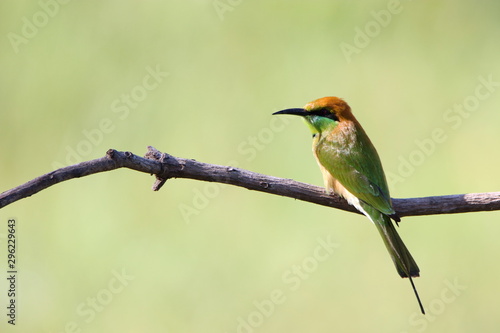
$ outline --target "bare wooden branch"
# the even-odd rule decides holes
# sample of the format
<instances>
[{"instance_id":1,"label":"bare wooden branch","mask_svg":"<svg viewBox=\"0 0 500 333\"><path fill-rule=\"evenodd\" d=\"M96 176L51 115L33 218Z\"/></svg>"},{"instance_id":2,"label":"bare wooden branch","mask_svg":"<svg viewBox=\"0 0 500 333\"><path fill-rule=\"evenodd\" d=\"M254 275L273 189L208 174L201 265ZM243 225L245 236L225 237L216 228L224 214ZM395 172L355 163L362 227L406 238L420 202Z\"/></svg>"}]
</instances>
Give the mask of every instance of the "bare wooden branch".
<instances>
[{"instance_id":1,"label":"bare wooden branch","mask_svg":"<svg viewBox=\"0 0 500 333\"><path fill-rule=\"evenodd\" d=\"M153 190L159 190L166 181L171 178L189 178L203 181L224 183L249 189L293 198L317 204L357 213L359 213L343 199L335 195L325 193L324 188L291 180L261 174L238 168L204 163L189 159L178 158L161 152L152 147L148 147L148 151L144 158L140 157L129 152L120 152L112 149L108 150L105 157L58 169L34 179L24 184L0 194L0 209L18 200L28 197L60 182L93 174L123 168L127 168L146 173L156 175L157 179L153 186ZM442 214L500 210L500 192L490 192L403 199L393 199L394 208L399 216L408 216Z\"/></svg>"}]
</instances>

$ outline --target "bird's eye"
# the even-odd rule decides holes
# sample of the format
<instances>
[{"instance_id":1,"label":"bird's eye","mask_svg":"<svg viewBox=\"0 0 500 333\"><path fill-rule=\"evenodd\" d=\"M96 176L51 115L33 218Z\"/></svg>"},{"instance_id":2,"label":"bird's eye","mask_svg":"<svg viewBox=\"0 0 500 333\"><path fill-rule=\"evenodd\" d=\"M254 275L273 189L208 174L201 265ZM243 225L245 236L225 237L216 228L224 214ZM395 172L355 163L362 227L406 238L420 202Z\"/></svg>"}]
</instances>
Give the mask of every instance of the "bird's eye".
<instances>
[{"instance_id":1,"label":"bird's eye","mask_svg":"<svg viewBox=\"0 0 500 333\"><path fill-rule=\"evenodd\" d=\"M325 108L324 108L313 111L312 113L316 115L338 121L338 117L333 113L329 110Z\"/></svg>"}]
</instances>

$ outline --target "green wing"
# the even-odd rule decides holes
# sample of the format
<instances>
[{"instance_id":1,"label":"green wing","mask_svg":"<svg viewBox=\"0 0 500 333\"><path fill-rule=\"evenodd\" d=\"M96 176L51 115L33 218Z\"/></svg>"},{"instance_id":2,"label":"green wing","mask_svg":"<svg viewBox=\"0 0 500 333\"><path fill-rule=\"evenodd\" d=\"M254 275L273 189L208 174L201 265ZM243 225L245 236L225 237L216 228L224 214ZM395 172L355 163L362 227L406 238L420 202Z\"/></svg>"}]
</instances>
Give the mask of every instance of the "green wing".
<instances>
[{"instance_id":1,"label":"green wing","mask_svg":"<svg viewBox=\"0 0 500 333\"><path fill-rule=\"evenodd\" d=\"M379 157L375 148L362 128L358 126L356 134L354 142L345 140L330 141L328 137L322 138L318 143L316 152L320 162L345 188L359 199L375 208L379 211L387 215L395 214L393 209L385 176ZM346 146L342 146L342 142L351 142Z\"/></svg>"}]
</instances>

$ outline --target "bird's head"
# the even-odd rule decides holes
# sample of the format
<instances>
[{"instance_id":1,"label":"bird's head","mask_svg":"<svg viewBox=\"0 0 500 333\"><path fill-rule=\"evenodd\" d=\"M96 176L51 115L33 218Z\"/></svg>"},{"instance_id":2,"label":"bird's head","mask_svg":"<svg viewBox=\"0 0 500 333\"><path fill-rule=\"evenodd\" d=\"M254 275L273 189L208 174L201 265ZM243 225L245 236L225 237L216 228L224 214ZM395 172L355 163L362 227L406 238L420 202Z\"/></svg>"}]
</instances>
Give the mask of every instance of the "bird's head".
<instances>
[{"instance_id":1,"label":"bird's head","mask_svg":"<svg viewBox=\"0 0 500 333\"><path fill-rule=\"evenodd\" d=\"M306 122L309 126L313 134L320 133L326 130L333 130L340 122L356 121L348 104L343 99L336 97L324 97L308 103L304 108L293 108L280 111L273 113L273 115L284 114L297 115L303 117Z\"/></svg>"}]
</instances>

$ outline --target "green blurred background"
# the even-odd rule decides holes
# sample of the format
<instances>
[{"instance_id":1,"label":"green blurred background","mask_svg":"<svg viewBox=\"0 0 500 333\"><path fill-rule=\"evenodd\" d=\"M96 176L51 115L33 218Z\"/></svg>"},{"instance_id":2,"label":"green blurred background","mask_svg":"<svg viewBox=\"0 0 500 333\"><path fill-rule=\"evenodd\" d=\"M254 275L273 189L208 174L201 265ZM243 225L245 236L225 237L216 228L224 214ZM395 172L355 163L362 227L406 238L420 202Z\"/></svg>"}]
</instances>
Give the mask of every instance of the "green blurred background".
<instances>
[{"instance_id":1,"label":"green blurred background","mask_svg":"<svg viewBox=\"0 0 500 333\"><path fill-rule=\"evenodd\" d=\"M500 4L496 1L249 1L241 0L147 1L41 1L7 1L0 4L1 66L0 86L1 192L61 166L101 157L110 148L144 154L148 144L173 155L216 164L231 164L257 172L322 185L321 176L310 151L310 133L298 118L286 117L274 121L270 113L286 108L302 106L313 99L330 95L345 97L377 148L390 179L391 195L398 198L477 192L498 191L500 99ZM14 217L18 223L18 315L16 327L6 324L7 280L0 279L1 332L397 332L492 332L500 326L498 212L405 218L398 229L421 268L422 277L415 280L428 314L421 317L408 281L399 278L374 227L362 216L281 197L184 179L168 181L159 193L150 191L153 177L124 169L65 182L0 210L0 276L6 276L6 250L7 220Z\"/></svg>"}]
</instances>

